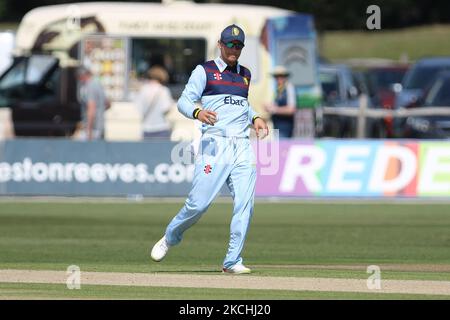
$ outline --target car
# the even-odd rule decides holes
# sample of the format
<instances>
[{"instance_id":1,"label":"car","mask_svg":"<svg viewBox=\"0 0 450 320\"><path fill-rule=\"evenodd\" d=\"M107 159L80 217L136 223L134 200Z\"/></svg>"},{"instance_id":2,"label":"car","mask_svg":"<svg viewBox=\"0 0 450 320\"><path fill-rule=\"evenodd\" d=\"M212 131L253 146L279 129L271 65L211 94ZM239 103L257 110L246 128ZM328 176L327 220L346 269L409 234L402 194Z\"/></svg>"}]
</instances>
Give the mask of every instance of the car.
<instances>
[{"instance_id":1,"label":"car","mask_svg":"<svg viewBox=\"0 0 450 320\"><path fill-rule=\"evenodd\" d=\"M405 75L403 80L401 89L398 92L396 96L395 107L398 108L407 107L417 101L423 94L437 74L441 72L441 71L450 70L450 57L433 57L431 58L424 58L415 63L408 71Z\"/></svg>"},{"instance_id":2,"label":"car","mask_svg":"<svg viewBox=\"0 0 450 320\"><path fill-rule=\"evenodd\" d=\"M418 101L422 99L424 94L429 88L436 75L445 70L450 70L450 57L431 57L429 58L422 58L413 65L404 76L401 87L397 90L395 102L395 109L416 107ZM405 134L403 134L406 118L395 118L393 128L394 136L400 138Z\"/></svg>"},{"instance_id":3,"label":"car","mask_svg":"<svg viewBox=\"0 0 450 320\"><path fill-rule=\"evenodd\" d=\"M60 68L58 59L49 55L36 55L28 57L16 57L11 65L0 77L0 107L11 108L11 114L15 136L71 136L81 118L81 109L75 89L77 82L75 65L64 69ZM69 92L63 95L62 92ZM67 91L62 90L67 87Z\"/></svg>"},{"instance_id":4,"label":"car","mask_svg":"<svg viewBox=\"0 0 450 320\"><path fill-rule=\"evenodd\" d=\"M450 139L450 115L446 116L436 115L430 115L428 116L411 116L406 118L403 134L403 137L407 138L428 139ZM422 99L418 101L417 107L425 108L430 107L450 107L450 71L446 71L440 73L431 84L430 88Z\"/></svg>"},{"instance_id":5,"label":"car","mask_svg":"<svg viewBox=\"0 0 450 320\"><path fill-rule=\"evenodd\" d=\"M395 106L396 91L400 90L402 81L409 68L409 64L388 64L388 65L372 67L364 70L364 76L367 81L369 93L373 105L382 109L393 109ZM381 127L378 133L378 137L385 137L390 138L394 137L393 121L393 117L386 117L381 120Z\"/></svg>"},{"instance_id":6,"label":"car","mask_svg":"<svg viewBox=\"0 0 450 320\"><path fill-rule=\"evenodd\" d=\"M339 108L344 107L359 108L360 104L360 98L361 94L367 94L367 90L366 86L358 74L354 73L349 66L342 64L323 64L319 66L319 77L321 84L323 97L322 102L323 106ZM342 115L330 115L324 114L322 121L322 130L317 136L324 137L349 138L356 136L356 118ZM366 132L368 133L372 131L374 121L368 119ZM370 102L368 107L371 107Z\"/></svg>"}]
</instances>

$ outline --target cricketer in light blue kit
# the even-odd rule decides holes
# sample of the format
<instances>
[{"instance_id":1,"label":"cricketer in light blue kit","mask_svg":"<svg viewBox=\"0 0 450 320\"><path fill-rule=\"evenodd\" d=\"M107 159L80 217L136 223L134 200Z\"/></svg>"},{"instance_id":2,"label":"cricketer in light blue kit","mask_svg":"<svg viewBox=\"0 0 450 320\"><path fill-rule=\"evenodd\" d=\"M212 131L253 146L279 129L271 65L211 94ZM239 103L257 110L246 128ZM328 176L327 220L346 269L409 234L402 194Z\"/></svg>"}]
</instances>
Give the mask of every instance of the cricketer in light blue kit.
<instances>
[{"instance_id":1,"label":"cricketer in light blue kit","mask_svg":"<svg viewBox=\"0 0 450 320\"><path fill-rule=\"evenodd\" d=\"M202 135L195 163L195 170L192 188L183 207L168 225L164 236L152 247L151 256L154 261L162 261L170 247L182 241L183 233L200 219L226 181L233 199L234 207L230 228L230 237L228 249L223 264L223 272L238 274L252 272L244 266L241 254L253 212L256 177L255 159L249 137L251 124L260 139L268 135L268 126L255 112L248 103L248 92L251 79L251 72L237 62L245 41L244 31L236 25L230 25L223 30L219 41L220 57L197 66L194 70L178 102L178 110L188 118L201 120L202 124ZM199 108L194 104L200 100L203 108Z\"/></svg>"}]
</instances>

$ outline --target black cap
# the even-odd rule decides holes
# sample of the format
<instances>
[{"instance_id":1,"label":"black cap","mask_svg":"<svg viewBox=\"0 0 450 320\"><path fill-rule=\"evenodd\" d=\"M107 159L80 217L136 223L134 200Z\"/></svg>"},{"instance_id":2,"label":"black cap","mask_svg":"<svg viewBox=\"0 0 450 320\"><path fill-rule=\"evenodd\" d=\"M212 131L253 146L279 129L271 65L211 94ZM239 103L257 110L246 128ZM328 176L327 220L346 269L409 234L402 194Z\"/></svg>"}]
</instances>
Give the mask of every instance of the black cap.
<instances>
[{"instance_id":1,"label":"black cap","mask_svg":"<svg viewBox=\"0 0 450 320\"><path fill-rule=\"evenodd\" d=\"M238 41L244 44L245 39L245 35L243 30L239 27L237 25L233 24L233 25L228 26L222 31L220 40L225 43L231 42L234 41Z\"/></svg>"}]
</instances>

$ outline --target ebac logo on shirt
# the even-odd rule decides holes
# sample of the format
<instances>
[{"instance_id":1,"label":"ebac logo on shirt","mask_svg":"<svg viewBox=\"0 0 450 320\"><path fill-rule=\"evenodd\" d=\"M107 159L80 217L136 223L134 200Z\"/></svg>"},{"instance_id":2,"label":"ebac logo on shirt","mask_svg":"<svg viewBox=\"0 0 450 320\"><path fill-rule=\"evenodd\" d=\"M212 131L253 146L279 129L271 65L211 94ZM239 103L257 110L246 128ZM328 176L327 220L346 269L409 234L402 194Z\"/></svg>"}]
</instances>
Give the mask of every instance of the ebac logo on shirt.
<instances>
[{"instance_id":1,"label":"ebac logo on shirt","mask_svg":"<svg viewBox=\"0 0 450 320\"><path fill-rule=\"evenodd\" d=\"M234 99L230 96L226 96L224 100L224 104L228 104L235 105L245 106L245 103L246 99Z\"/></svg>"}]
</instances>

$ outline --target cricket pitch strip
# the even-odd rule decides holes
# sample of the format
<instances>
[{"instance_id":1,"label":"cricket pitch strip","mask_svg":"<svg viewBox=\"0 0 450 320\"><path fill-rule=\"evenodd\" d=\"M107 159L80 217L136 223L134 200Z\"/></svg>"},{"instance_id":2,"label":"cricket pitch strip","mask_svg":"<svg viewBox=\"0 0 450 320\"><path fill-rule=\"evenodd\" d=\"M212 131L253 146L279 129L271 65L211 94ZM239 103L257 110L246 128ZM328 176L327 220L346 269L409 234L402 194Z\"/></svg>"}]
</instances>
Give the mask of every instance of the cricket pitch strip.
<instances>
[{"instance_id":1,"label":"cricket pitch strip","mask_svg":"<svg viewBox=\"0 0 450 320\"><path fill-rule=\"evenodd\" d=\"M109 272L81 272L80 285L106 285L129 286L170 287L195 288L247 289L262 290L320 291L335 292L391 293L437 295L450 295L450 281L401 280L381 280L381 288L369 289L366 279L319 278L305 277L280 277L237 275L222 274L212 275L169 274L159 273L131 273ZM31 283L54 284L66 284L68 275L65 271L27 270L0 269L0 283Z\"/></svg>"}]
</instances>

